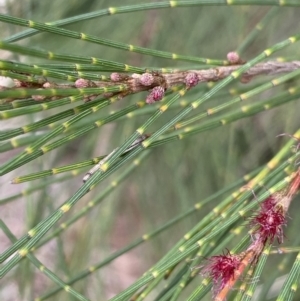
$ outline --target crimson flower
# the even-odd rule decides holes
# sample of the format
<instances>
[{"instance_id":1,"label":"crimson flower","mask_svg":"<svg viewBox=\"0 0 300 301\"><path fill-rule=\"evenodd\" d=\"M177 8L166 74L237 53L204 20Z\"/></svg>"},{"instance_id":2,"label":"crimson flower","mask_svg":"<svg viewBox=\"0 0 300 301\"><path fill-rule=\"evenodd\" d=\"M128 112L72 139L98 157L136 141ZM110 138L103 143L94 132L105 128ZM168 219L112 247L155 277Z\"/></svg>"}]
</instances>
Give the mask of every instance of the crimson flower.
<instances>
[{"instance_id":1,"label":"crimson flower","mask_svg":"<svg viewBox=\"0 0 300 301\"><path fill-rule=\"evenodd\" d=\"M205 277L209 277L212 279L214 286L214 294L216 294L223 289L226 283L227 283L234 277L236 269L238 268L241 262L241 257L237 255L231 254L228 250L226 254L218 255L208 258L208 263L202 269L201 274Z\"/></svg>"},{"instance_id":2,"label":"crimson flower","mask_svg":"<svg viewBox=\"0 0 300 301\"><path fill-rule=\"evenodd\" d=\"M286 220L283 208L278 202L274 196L271 196L265 200L260 206L260 210L255 216L251 218L249 225L254 228L253 233L255 240L259 240L264 244L268 241L273 244L274 239L277 238L278 243L282 243L283 239L283 233L282 226L286 224Z\"/></svg>"}]
</instances>

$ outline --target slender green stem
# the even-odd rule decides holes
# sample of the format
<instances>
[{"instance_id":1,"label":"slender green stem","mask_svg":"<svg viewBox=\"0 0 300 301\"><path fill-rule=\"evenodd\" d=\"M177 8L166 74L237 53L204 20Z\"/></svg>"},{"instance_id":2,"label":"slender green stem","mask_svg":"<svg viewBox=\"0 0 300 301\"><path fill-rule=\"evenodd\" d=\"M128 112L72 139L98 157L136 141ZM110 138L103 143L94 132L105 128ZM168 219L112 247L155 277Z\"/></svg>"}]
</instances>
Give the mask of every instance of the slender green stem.
<instances>
[{"instance_id":1,"label":"slender green stem","mask_svg":"<svg viewBox=\"0 0 300 301\"><path fill-rule=\"evenodd\" d=\"M76 298L78 300L84 301L88 301L90 300L84 297L84 296L68 285L53 272L49 269L37 259L34 255L30 254L26 254L28 255L26 256L30 261L37 269L44 274L51 280L57 284L66 292L70 294ZM5 232L12 242L13 242L17 241L16 237L12 234L8 227L6 226L2 220L0 220L0 225L1 229Z\"/></svg>"}]
</instances>

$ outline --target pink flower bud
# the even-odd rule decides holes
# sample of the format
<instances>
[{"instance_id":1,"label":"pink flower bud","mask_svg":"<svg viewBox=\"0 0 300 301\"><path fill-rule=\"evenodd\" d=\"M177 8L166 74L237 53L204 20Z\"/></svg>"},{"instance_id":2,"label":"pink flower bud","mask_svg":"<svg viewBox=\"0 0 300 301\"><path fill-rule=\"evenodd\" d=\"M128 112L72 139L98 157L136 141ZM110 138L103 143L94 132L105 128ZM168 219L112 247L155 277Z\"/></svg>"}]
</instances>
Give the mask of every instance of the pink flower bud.
<instances>
[{"instance_id":1,"label":"pink flower bud","mask_svg":"<svg viewBox=\"0 0 300 301\"><path fill-rule=\"evenodd\" d=\"M89 87L91 86L91 82L88 80L80 78L81 79L77 79L75 82L75 87L78 88L84 88Z\"/></svg>"},{"instance_id":2,"label":"pink flower bud","mask_svg":"<svg viewBox=\"0 0 300 301\"><path fill-rule=\"evenodd\" d=\"M115 82L121 81L122 80L122 76L118 73L116 72L114 72L110 74L110 79Z\"/></svg>"},{"instance_id":3,"label":"pink flower bud","mask_svg":"<svg viewBox=\"0 0 300 301\"><path fill-rule=\"evenodd\" d=\"M154 76L150 73L143 73L139 78L140 83L145 86L151 86L153 84L154 80Z\"/></svg>"},{"instance_id":4,"label":"pink flower bud","mask_svg":"<svg viewBox=\"0 0 300 301\"><path fill-rule=\"evenodd\" d=\"M240 58L237 52L229 52L227 55L227 60L232 64L238 64L240 62Z\"/></svg>"},{"instance_id":5,"label":"pink flower bud","mask_svg":"<svg viewBox=\"0 0 300 301\"><path fill-rule=\"evenodd\" d=\"M195 86L199 83L199 78L197 74L193 72L189 72L191 73L188 73L185 79L185 83L187 88L189 89Z\"/></svg>"},{"instance_id":6,"label":"pink flower bud","mask_svg":"<svg viewBox=\"0 0 300 301\"><path fill-rule=\"evenodd\" d=\"M47 82L43 84L43 88L51 88L56 85L53 84L53 83Z\"/></svg>"},{"instance_id":7,"label":"pink flower bud","mask_svg":"<svg viewBox=\"0 0 300 301\"><path fill-rule=\"evenodd\" d=\"M135 79L138 79L142 76L140 74L134 73L130 76Z\"/></svg>"},{"instance_id":8,"label":"pink flower bud","mask_svg":"<svg viewBox=\"0 0 300 301\"><path fill-rule=\"evenodd\" d=\"M156 102L161 100L164 96L165 90L164 88L160 86L155 86L148 95L146 99L146 103L151 104L155 103Z\"/></svg>"}]
</instances>

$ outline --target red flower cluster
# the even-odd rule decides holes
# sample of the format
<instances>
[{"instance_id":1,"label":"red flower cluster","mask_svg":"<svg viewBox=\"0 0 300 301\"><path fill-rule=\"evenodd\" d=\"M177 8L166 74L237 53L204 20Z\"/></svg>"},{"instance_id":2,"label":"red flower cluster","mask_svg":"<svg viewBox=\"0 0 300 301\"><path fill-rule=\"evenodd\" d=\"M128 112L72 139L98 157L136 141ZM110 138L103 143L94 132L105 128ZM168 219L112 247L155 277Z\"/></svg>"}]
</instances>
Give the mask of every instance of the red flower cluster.
<instances>
[{"instance_id":1,"label":"red flower cluster","mask_svg":"<svg viewBox=\"0 0 300 301\"><path fill-rule=\"evenodd\" d=\"M214 287L215 300L224 301L228 293L237 280L238 280L246 268L254 265L261 254L265 246L273 243L276 238L279 244L283 242L283 226L287 224L286 219L287 210L294 195L299 190L300 182L300 168L293 177L289 188L276 193L275 193L263 201L260 205L258 213L251 217L249 221L249 225L252 229L251 233L252 237L252 242L245 252L237 255L231 254L229 251L225 254L208 258L206 266L202 268L202 275L212 279Z\"/></svg>"},{"instance_id":2,"label":"red flower cluster","mask_svg":"<svg viewBox=\"0 0 300 301\"><path fill-rule=\"evenodd\" d=\"M223 289L226 284L234 277L235 273L241 262L241 257L237 255L231 254L228 250L226 254L213 256L209 258L206 266L202 270L201 274L205 277L209 277L212 279L214 286L214 293L216 294Z\"/></svg>"},{"instance_id":3,"label":"red flower cluster","mask_svg":"<svg viewBox=\"0 0 300 301\"><path fill-rule=\"evenodd\" d=\"M223 298L234 283L240 276L246 266L253 264L260 255L265 245L273 242L276 237L279 243L281 243L283 238L283 233L282 226L286 224L285 213L282 204L278 202L283 197L279 195L274 194L261 203L259 212L251 218L249 224L253 229L252 235L253 237L253 242L246 251L237 255L231 254L228 250L226 254L213 256L207 260L207 264L202 269L201 274L205 277L210 277L213 282L214 295L218 296L218 300L224 300Z\"/></svg>"},{"instance_id":4,"label":"red flower cluster","mask_svg":"<svg viewBox=\"0 0 300 301\"><path fill-rule=\"evenodd\" d=\"M271 196L265 200L261 205L258 214L251 218L250 226L254 228L253 234L254 236L254 240L262 242L264 245L269 239L269 243L273 243L274 239L277 238L278 243L282 243L283 239L283 231L282 226L286 225L286 221L285 214L281 205L277 203L276 197Z\"/></svg>"}]
</instances>

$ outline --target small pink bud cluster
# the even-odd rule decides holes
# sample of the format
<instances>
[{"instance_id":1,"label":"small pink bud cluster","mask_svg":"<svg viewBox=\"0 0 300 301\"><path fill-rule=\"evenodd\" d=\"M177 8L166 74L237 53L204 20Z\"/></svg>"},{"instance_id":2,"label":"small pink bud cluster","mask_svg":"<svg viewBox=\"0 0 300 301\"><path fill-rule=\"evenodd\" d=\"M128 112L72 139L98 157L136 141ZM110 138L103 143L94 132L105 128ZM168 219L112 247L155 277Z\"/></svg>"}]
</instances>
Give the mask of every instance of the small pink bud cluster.
<instances>
[{"instance_id":1,"label":"small pink bud cluster","mask_svg":"<svg viewBox=\"0 0 300 301\"><path fill-rule=\"evenodd\" d=\"M80 78L81 79L77 79L75 82L75 87L78 88L83 88L95 86L94 85L92 81Z\"/></svg>"},{"instance_id":2,"label":"small pink bud cluster","mask_svg":"<svg viewBox=\"0 0 300 301\"><path fill-rule=\"evenodd\" d=\"M195 86L199 83L199 78L197 74L193 72L189 72L185 79L186 88L187 87L189 89Z\"/></svg>"},{"instance_id":3,"label":"small pink bud cluster","mask_svg":"<svg viewBox=\"0 0 300 301\"><path fill-rule=\"evenodd\" d=\"M56 87L56 84L54 83L46 82L43 84L43 88L47 89L48 88L52 88Z\"/></svg>"},{"instance_id":4,"label":"small pink bud cluster","mask_svg":"<svg viewBox=\"0 0 300 301\"><path fill-rule=\"evenodd\" d=\"M118 72L114 72L110 74L110 79L114 82L118 82L122 80L122 78L121 74L117 73Z\"/></svg>"},{"instance_id":5,"label":"small pink bud cluster","mask_svg":"<svg viewBox=\"0 0 300 301\"><path fill-rule=\"evenodd\" d=\"M241 61L238 53L236 52L229 52L227 55L227 60L232 64L239 64Z\"/></svg>"},{"instance_id":6,"label":"small pink bud cluster","mask_svg":"<svg viewBox=\"0 0 300 301\"><path fill-rule=\"evenodd\" d=\"M150 73L143 73L139 78L139 82L144 86L151 86L153 84L154 80L154 76Z\"/></svg>"},{"instance_id":7,"label":"small pink bud cluster","mask_svg":"<svg viewBox=\"0 0 300 301\"><path fill-rule=\"evenodd\" d=\"M129 77L128 75L120 73L114 72L110 74L110 78L112 82L120 82L128 79Z\"/></svg>"},{"instance_id":8,"label":"small pink bud cluster","mask_svg":"<svg viewBox=\"0 0 300 301\"><path fill-rule=\"evenodd\" d=\"M156 102L161 100L164 96L165 90L164 88L160 86L155 86L148 95L146 99L146 103L151 104L155 103Z\"/></svg>"},{"instance_id":9,"label":"small pink bud cluster","mask_svg":"<svg viewBox=\"0 0 300 301\"><path fill-rule=\"evenodd\" d=\"M134 73L130 76L135 79L138 79L142 76L140 74Z\"/></svg>"}]
</instances>

